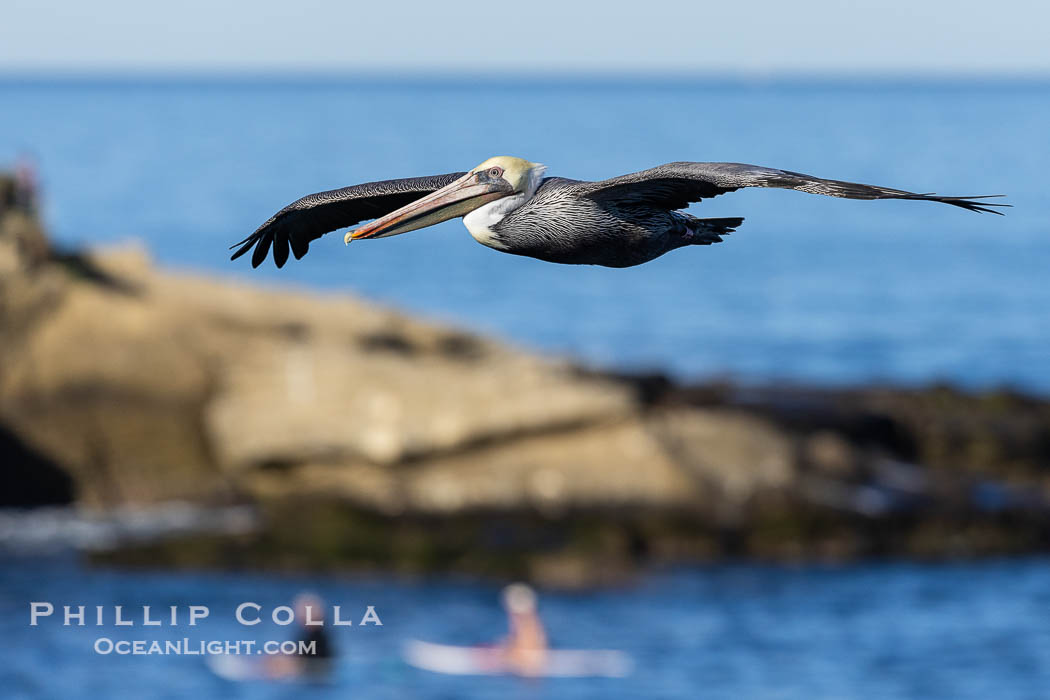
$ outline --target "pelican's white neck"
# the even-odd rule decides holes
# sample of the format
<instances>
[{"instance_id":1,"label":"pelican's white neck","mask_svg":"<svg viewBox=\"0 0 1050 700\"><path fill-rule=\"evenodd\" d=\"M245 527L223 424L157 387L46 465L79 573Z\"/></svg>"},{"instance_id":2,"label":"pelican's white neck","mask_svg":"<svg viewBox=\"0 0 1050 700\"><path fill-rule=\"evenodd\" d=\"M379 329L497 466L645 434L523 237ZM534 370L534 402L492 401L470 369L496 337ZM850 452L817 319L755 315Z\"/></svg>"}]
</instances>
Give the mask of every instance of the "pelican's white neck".
<instances>
[{"instance_id":1,"label":"pelican's white neck","mask_svg":"<svg viewBox=\"0 0 1050 700\"><path fill-rule=\"evenodd\" d=\"M528 172L523 191L487 203L470 212L463 217L464 224L474 239L486 246L498 249L506 248L498 239L493 229L505 216L523 206L535 193L542 181L546 166L538 165Z\"/></svg>"},{"instance_id":2,"label":"pelican's white neck","mask_svg":"<svg viewBox=\"0 0 1050 700\"><path fill-rule=\"evenodd\" d=\"M517 193L485 204L470 212L463 217L464 224L474 239L484 245L501 250L505 247L499 241L492 229L509 213L521 207L529 198L523 193Z\"/></svg>"}]
</instances>

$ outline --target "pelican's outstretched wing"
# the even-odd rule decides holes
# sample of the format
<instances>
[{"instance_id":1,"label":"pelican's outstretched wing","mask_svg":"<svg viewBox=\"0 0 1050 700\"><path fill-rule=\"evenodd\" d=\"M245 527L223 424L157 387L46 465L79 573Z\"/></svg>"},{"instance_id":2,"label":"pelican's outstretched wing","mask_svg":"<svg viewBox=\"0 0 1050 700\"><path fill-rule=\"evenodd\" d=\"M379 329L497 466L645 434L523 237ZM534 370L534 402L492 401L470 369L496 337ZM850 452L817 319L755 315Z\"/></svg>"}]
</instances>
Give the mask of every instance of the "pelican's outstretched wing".
<instances>
[{"instance_id":1,"label":"pelican's outstretched wing","mask_svg":"<svg viewBox=\"0 0 1050 700\"><path fill-rule=\"evenodd\" d=\"M640 203L675 209L685 208L690 203L747 187L764 187L792 189L815 194L854 199L898 199L936 201L979 212L1002 213L989 207L1005 207L1010 205L972 201L1001 195L958 197L940 196L930 193L921 194L883 187L819 178L800 173L746 164L730 163L676 162L607 180L586 184L584 190L586 195L598 201L613 201L619 204Z\"/></svg>"},{"instance_id":2,"label":"pelican's outstretched wing","mask_svg":"<svg viewBox=\"0 0 1050 700\"><path fill-rule=\"evenodd\" d=\"M329 232L382 216L398 209L461 178L464 172L439 175L372 182L308 195L285 207L269 219L248 237L230 247L237 248L230 259L236 259L254 247L251 266L258 267L265 259L272 244L274 262L280 269L287 260L290 247L297 260L307 253L310 242Z\"/></svg>"}]
</instances>

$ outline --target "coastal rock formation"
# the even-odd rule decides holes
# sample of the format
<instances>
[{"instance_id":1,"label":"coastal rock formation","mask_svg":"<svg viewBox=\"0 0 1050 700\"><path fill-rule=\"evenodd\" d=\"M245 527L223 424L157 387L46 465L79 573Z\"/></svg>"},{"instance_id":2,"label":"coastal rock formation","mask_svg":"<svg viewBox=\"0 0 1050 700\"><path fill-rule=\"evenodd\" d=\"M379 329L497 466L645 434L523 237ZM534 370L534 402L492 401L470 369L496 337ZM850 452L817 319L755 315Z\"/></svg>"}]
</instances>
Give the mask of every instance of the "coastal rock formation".
<instances>
[{"instance_id":1,"label":"coastal rock formation","mask_svg":"<svg viewBox=\"0 0 1050 700\"><path fill-rule=\"evenodd\" d=\"M537 507L559 512L577 506L694 505L703 492L740 502L760 487L780 488L789 482L793 462L789 443L756 418L690 409L652 413L639 403L632 384L584 371L567 361L533 356L479 336L417 320L349 298L327 298L289 290L272 291L157 270L137 249L29 262L18 226L0 233L0 253L12 261L0 287L4 340L0 386L0 421L72 475L80 503L98 506L163 501L175 498L226 500L244 495L326 494L382 512L448 513L463 510Z\"/></svg>"},{"instance_id":2,"label":"coastal rock formation","mask_svg":"<svg viewBox=\"0 0 1050 700\"><path fill-rule=\"evenodd\" d=\"M1044 547L1050 413L1046 402L1007 394L970 396L946 389L821 391L784 388L739 390L730 386L681 387L659 377L626 377L593 371L562 359L535 356L490 339L361 302L285 289L278 291L159 270L136 248L86 254L55 252L30 212L10 210L0 215L0 445L17 464L7 475L10 505L67 501L97 509L184 500L213 505L254 504L264 517L261 533L124 550L113 555L125 561L298 566L378 566L416 570L449 568L537 578L568 585L594 579L615 579L641 560L693 560L726 553L771 556L852 556L891 549L936 554L939 532L980 521L980 534L956 544L963 551L1013 551ZM1009 535L996 523L1002 513L1010 513ZM998 491L973 491L993 477Z\"/></svg>"}]
</instances>

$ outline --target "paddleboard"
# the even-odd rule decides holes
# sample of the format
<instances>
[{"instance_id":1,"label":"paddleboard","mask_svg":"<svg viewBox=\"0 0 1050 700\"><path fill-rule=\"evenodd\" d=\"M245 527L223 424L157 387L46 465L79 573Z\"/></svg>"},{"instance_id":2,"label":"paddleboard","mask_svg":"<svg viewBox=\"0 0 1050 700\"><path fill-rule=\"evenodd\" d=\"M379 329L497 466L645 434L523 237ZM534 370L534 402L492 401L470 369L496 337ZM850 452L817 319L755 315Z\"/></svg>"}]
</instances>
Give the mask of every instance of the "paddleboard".
<instances>
[{"instance_id":1,"label":"paddleboard","mask_svg":"<svg viewBox=\"0 0 1050 700\"><path fill-rule=\"evenodd\" d=\"M503 649L496 646L458 646L439 644L417 640L410 640L404 645L403 658L408 664L417 668L437 673L457 675L496 675L517 674L516 670L508 664ZM544 666L539 675L543 677L624 677L630 673L634 662L624 652L613 650L567 649L552 649L544 653Z\"/></svg>"}]
</instances>

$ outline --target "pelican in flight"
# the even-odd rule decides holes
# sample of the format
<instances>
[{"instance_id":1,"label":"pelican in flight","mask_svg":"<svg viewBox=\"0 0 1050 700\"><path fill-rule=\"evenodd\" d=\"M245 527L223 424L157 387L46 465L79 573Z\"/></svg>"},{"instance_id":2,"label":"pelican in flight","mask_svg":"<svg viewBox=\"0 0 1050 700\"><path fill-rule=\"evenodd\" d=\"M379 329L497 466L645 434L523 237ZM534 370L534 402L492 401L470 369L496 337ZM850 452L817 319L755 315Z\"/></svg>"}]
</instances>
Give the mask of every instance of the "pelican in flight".
<instances>
[{"instance_id":1,"label":"pelican in flight","mask_svg":"<svg viewBox=\"0 0 1050 700\"><path fill-rule=\"evenodd\" d=\"M281 268L291 252L298 260L307 253L310 242L331 231L373 220L345 235L345 242L398 235L460 216L474 240L496 250L558 263L627 267L642 264L682 246L715 244L741 224L744 218L697 218L680 210L695 202L746 187L770 187L859 200L896 199L941 202L972 211L1002 214L991 207L1010 206L976 201L999 195L960 197L940 196L819 178L795 172L738 163L676 162L598 182L544 176L545 166L515 157L497 156L466 172L374 182L308 195L285 207L234 247L233 260L253 249L252 266L262 264L272 247L274 263Z\"/></svg>"}]
</instances>

